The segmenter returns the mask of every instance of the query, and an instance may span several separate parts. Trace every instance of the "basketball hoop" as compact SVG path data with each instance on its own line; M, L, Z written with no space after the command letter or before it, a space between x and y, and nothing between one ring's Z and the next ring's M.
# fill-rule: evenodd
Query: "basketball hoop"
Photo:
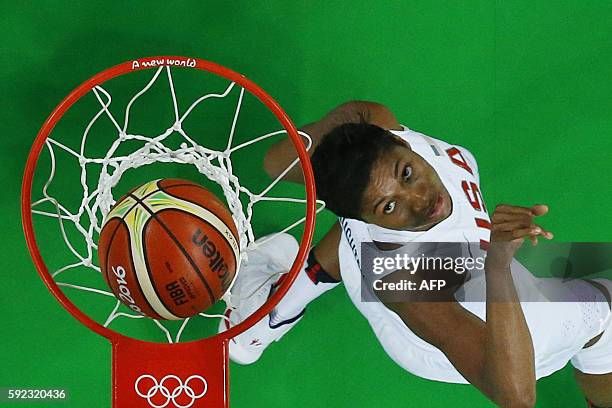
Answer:
M27 244L36 267L48 289L75 318L90 329L108 339L112 345L112 399L114 407L159 407L163 406L190 407L229 407L228 342L267 315L286 293L306 259L313 235L316 210L315 184L307 150L301 138L309 136L298 131L287 114L263 89L245 77L223 66L195 58L163 56L138 59L120 64L99 73L72 91L52 112L37 135L27 161L22 188L22 218ZM281 200L306 204L305 217L288 226L285 231L304 221L300 248L287 277L266 303L243 322L222 333L195 341L177 342L188 318L174 339L166 332L169 343L155 343L129 337L109 328L109 324L119 316L138 317L117 311L119 302L102 325L79 309L65 294L56 280L57 276L75 267L100 271L94 261L95 237L104 218L115 201L112 191L126 171L150 164L169 163L192 164L198 171L221 186L239 231L241 253L254 242L251 219L256 202ZM282 133L287 133L295 147L298 159L263 191L254 193L240 184L233 172L232 154L251 144ZM182 124L195 107L204 100L226 97L236 85L241 88L228 142L224 149L218 151L202 145L184 131ZM152 137L128 133L131 107L161 75L164 70L167 74L174 110L174 121L163 133ZM273 114L284 129L254 138L247 142L232 146L236 121L245 90L254 96ZM205 95L195 101L183 112L179 110L171 72L177 68L188 68L209 72L231 82L224 92ZM57 124L77 101L92 92L100 104L100 109L86 127L79 148L73 148L50 137ZM61 234L68 248L77 261L50 272L39 247L32 214L55 218L59 221ZM72 211L47 191L55 176L58 152L64 152L79 161L82 197L77 211ZM111 95L101 86L108 81L135 71L154 70L154 76L127 104L123 126L110 112ZM117 131L117 138L102 157L92 158L86 154L89 132L98 119L107 116ZM298 161L303 169L306 199L271 197L265 196ZM42 188L42 198L32 201L35 175L44 146L49 150L51 171ZM101 290L61 282L61 286L109 295ZM127 142L138 142L140 147L127 154L118 152ZM179 147L171 147L164 144L172 134L182 138ZM98 166L102 169L93 184L88 166ZM77 246L69 236L68 227L83 241ZM52 210L38 209L44 205L50 205ZM246 207L241 203L241 199L247 201Z

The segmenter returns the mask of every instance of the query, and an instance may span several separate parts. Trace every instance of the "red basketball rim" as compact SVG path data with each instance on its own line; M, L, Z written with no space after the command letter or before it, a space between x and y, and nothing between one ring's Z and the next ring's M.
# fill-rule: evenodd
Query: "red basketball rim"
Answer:
M234 82L250 92L272 112L287 132L295 147L303 170L307 196L305 226L297 256L287 277L267 302L243 322L224 332L208 338L210 340L229 340L252 326L270 312L286 293L293 282L306 259L313 238L316 210L316 198L314 178L308 153L291 119L276 101L259 86L244 76L232 70L212 62L196 58L177 56L157 56L128 61L105 70L90 78L75 89L62 101L56 106L39 131L28 157L24 173L21 198L22 204L22 221L27 245L37 269L47 287L58 300L73 316L90 329L116 343L119 339L128 337L101 325L79 310L64 294L51 275L40 253L33 227L31 197L33 177L41 151L48 137L55 126L71 106L94 87L116 77L135 71L156 68L163 66L184 66L210 72Z

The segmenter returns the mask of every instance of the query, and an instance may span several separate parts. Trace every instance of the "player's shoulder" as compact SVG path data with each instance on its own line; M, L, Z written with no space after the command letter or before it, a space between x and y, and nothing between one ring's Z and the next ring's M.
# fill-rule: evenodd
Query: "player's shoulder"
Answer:
M362 221L354 219L349 218L339 217L339 221L342 231L342 235L348 240L356 241L361 242L369 240L369 237L366 223Z
M478 164L475 156L469 149L462 145L454 143L413 130L404 125L400 125L403 130L391 130L392 133L398 136L414 147L417 146L423 148L437 156L448 156L452 159L454 155L461 155L471 168L478 170Z

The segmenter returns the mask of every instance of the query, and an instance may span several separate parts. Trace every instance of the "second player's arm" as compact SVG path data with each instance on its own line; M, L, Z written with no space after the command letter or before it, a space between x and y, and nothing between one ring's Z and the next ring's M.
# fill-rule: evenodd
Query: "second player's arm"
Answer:
M312 138L312 145L309 151L310 156L324 136L338 126L348 123L370 123L386 129L402 129L391 111L383 105L374 102L364 101L351 101L340 105L329 112L320 120L301 127L300 129ZM271 178L277 178L297 157L291 140L286 137L269 148L264 159L264 168ZM283 179L288 181L303 183L302 171L298 163Z

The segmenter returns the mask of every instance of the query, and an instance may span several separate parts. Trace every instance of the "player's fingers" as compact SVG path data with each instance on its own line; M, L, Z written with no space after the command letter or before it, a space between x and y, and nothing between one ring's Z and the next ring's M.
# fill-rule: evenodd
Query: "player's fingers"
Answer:
M520 213L494 213L492 219L492 223L496 224L511 223L520 223L526 226L532 223L533 217L532 215Z
M510 231L510 233L513 238L526 237L528 236L532 242L533 245L537 245L538 241L537 237L540 236L550 240L555 236L550 232L545 230L540 226L536 224L533 224L526 228L518 228L514 230Z
M538 235L542 233L542 229L540 227L536 226L530 226L526 228L520 228L516 229L511 232L511 236L514 238L519 238L524 237L529 235L534 236Z
M515 206L505 204L501 204L495 208L495 212L502 214L522 214L532 216L540 216L546 214L550 208L546 205L542 204L537 204L531 207Z
M521 213L527 215L533 215L532 212L532 208L530 207L515 206L511 205L503 204L497 205L494 212L505 213Z
M508 231L493 231L491 235L491 241L496 242L507 242L522 238L529 235L531 230L528 228L519 229Z
M530 222L530 220L523 218L519 218L519 219L511 221L499 223L491 223L491 231L500 233L518 230L523 230L532 229L534 235L541 235L548 239L553 239L553 234L549 231L545 229L540 225Z
M545 229L540 225L534 223L531 226L533 229L539 231L534 235L538 235L542 236L547 239L551 240L554 236L551 232Z
M544 215L549 212L549 207L546 205L542 204L538 204L531 207L532 213L535 216L540 216Z
M544 229L541 235L547 239L550 240L554 238L554 234L552 232L545 230Z

